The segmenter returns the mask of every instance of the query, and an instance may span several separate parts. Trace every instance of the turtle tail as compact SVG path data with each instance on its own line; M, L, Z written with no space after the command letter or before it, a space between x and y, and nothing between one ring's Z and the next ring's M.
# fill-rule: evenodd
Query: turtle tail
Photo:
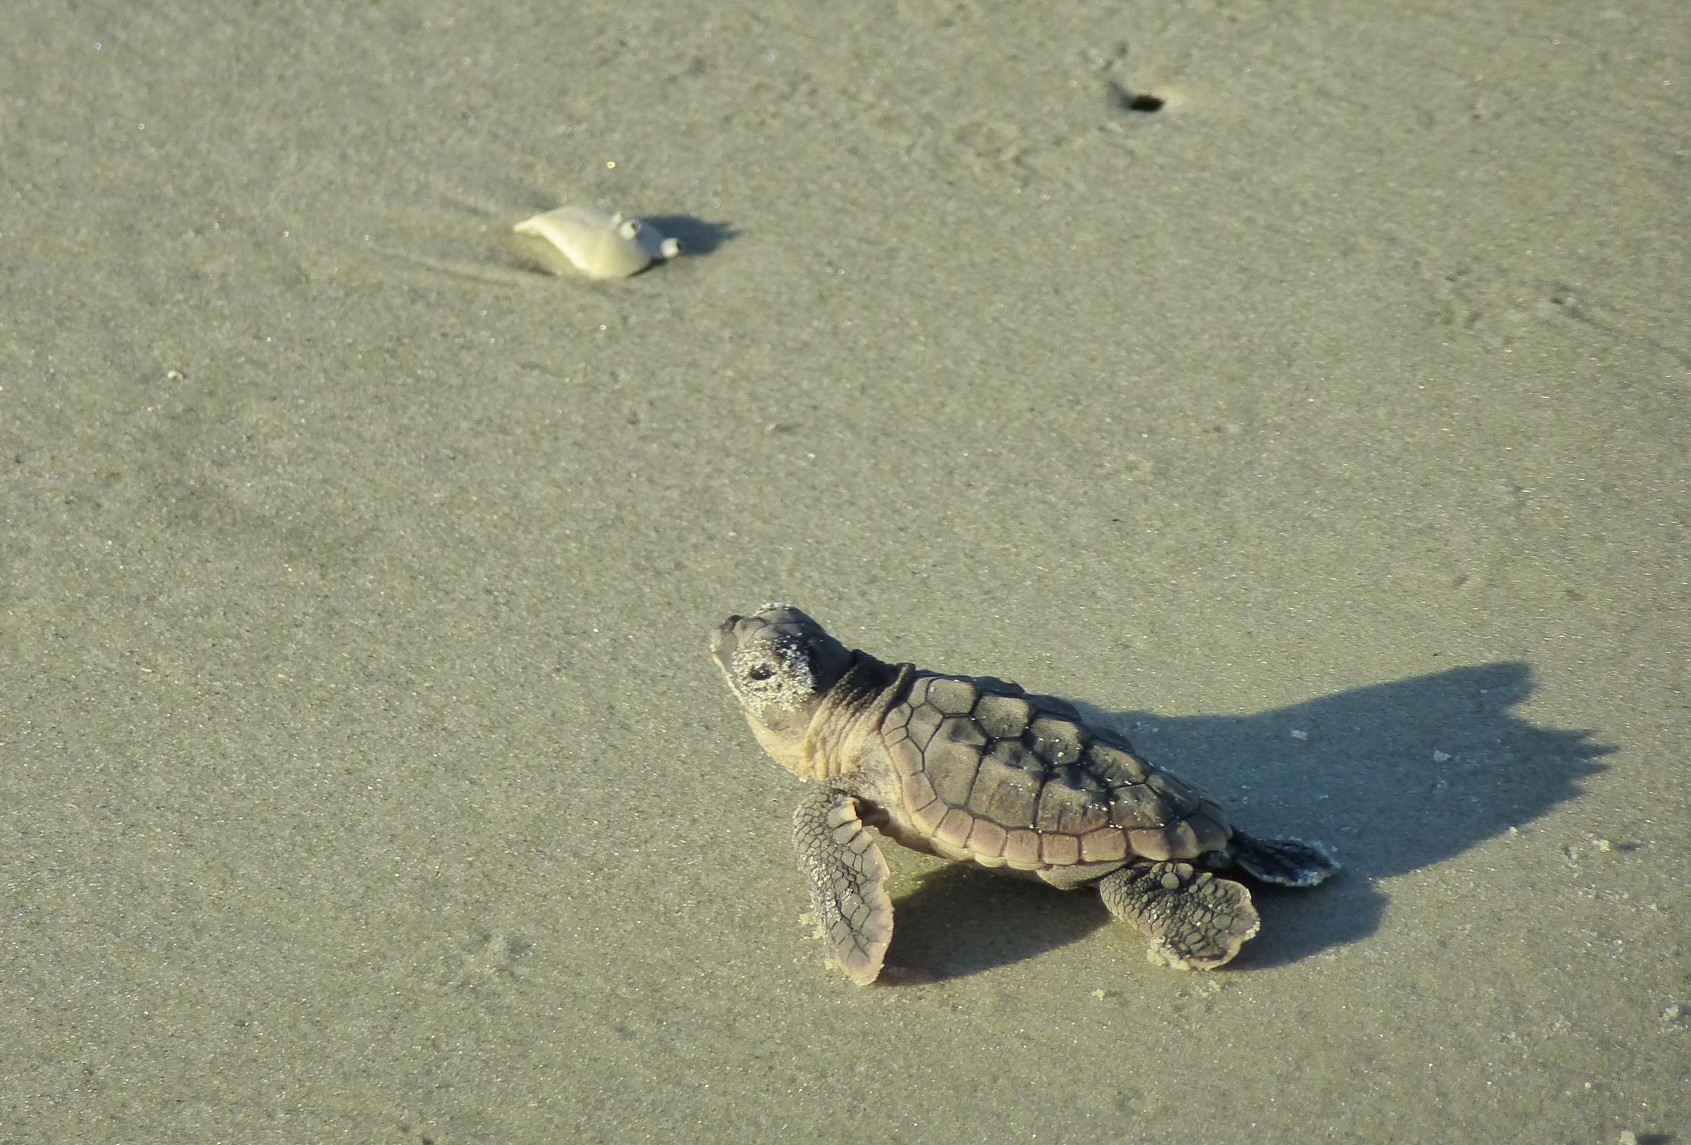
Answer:
M1341 868L1336 856L1326 844L1291 837L1259 838L1235 829L1229 843L1233 862L1246 873L1262 882L1291 887L1312 887L1322 882Z

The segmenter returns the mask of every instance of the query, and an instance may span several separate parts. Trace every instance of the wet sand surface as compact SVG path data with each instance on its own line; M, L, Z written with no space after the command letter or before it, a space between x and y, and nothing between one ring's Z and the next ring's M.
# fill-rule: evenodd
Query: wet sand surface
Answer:
M514 5L11 6L0 75L0 1068L5 1142L1268 1141L1686 1142L1691 1139L1691 805L1686 798L1691 599L1690 13L1676 0L1636 3L1079 3ZM1264 932L1223 972L1156 969L1092 894L1066 894L892 849L903 983L858 989L822 965L786 833L800 785L762 756L705 652L708 626L771 599L790 599L879 656L1015 679L1121 722L1147 756L1215 792L1248 828L1325 838L1347 869L1319 891L1261 894ZM619 283L576 279L511 224L566 201L645 214L694 253Z

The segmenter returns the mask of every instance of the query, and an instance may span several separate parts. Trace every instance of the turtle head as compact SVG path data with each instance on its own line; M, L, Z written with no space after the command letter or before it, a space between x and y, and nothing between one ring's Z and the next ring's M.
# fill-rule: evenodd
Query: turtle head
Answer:
M760 737L801 738L826 694L845 676L854 663L853 654L806 613L788 604L770 604L751 616L731 616L711 632L711 654Z

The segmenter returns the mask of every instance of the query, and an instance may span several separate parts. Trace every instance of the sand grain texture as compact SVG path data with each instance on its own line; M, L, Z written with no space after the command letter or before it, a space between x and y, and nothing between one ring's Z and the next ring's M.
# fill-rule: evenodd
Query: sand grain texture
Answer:
M1233 4L507 5L492 13L435 4L72 7L18 0L0 48L0 834L0 1138L8 1142L1075 1141L1691 1140L1691 895L1686 892L1691 392L1689 11L1680 2ZM1348 868L1314 894L1262 896L1263 933L1226 973L1159 972L1094 900L894 854L901 987L859 991L821 968L785 832L798 787L763 758L707 660L706 627L772 597L792 600L877 654L1010 678L1122 719L1147 755L1212 789L1248 828L1328 839ZM614 203L679 236L695 256L604 286L552 277L508 230L556 202Z

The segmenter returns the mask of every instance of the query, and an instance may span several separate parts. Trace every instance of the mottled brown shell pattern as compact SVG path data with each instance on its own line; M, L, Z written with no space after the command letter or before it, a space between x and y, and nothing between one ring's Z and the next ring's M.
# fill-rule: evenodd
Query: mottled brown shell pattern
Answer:
M1189 859L1224 846L1231 835L1222 809L1196 789L1138 759L1124 740L1086 725L1072 706L1049 696L1031 695L1005 680L918 674L906 695L892 706L881 725L883 740L897 775L904 817L946 857L1029 871L1096 863L1118 864L1132 854L1153 860Z

